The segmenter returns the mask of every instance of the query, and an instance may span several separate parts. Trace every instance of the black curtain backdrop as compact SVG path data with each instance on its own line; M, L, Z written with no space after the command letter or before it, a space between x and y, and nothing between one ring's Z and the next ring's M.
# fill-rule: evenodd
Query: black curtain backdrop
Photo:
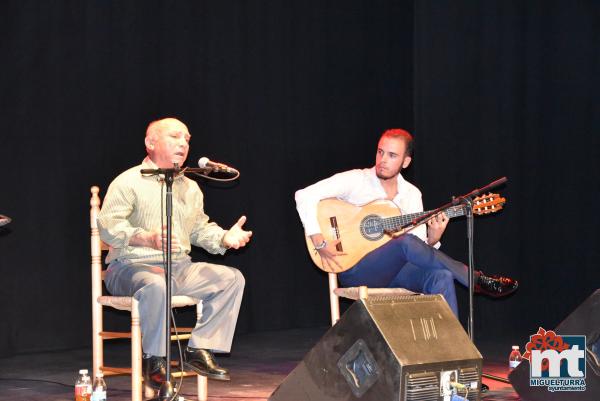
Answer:
M592 1L415 1L415 131L421 145L415 165L416 181L421 184L429 207L446 200L449 194L463 193L501 176L507 176L510 182L499 191L508 199L506 209L497 215L477 219L475 223L476 263L485 271L506 273L520 280L520 290L508 299L494 300L476 297L475 330L477 340L505 339L507 355L511 343L524 345L539 326L552 329L600 285L600 273L597 267L600 218L595 209L600 202L598 189L600 109L598 100L600 61L600 3ZM465 223L453 223L442 240L445 252L463 260L467 259ZM467 292L461 290L462 318L467 316Z
M313 267L307 254L293 199L294 191L340 170L372 165L378 136L387 127L404 127L415 132L417 152L407 176L423 190L427 208L505 174L511 181L500 191L509 200L504 212L475 221L476 262L485 270L513 275L521 281L521 289L507 300L476 299L477 339L501 338L520 345L540 326L553 327L600 285L600 274L596 266L599 219L593 207L600 201L597 180L600 112L593 96L598 90L599 10L595 2L547 1L351 1L235 2L176 1L110 2L101 1L3 2L0 20L0 114L2 118L0 212L15 220L0 232L1 284L0 301L0 355L85 346L90 345L89 186L99 184L103 194L112 178L144 157L143 135L149 120L172 115L187 123L192 134L189 165L203 155L238 167L243 174L237 185L218 185L201 181L208 214L226 228L244 213L255 236L249 247L217 258L197 249L193 257L240 267L248 280L237 332L327 325L329 319L326 276ZM460 219L449 226L441 248L458 259L466 260L465 224ZM105 322L110 326L128 326L127 316L115 313ZM462 321L466 316L466 291L459 286Z
M220 259L199 250L193 253L196 259L204 259L239 267L246 276L247 286L238 323L238 332L326 325L329 319L326 276L313 267L306 251L293 197L294 191L339 170L367 165L374 159L376 138L386 126L412 126L412 84L413 2L409 1L375 3L359 1L303 1L261 1L215 2L203 1L18 1L2 3L1 23L0 112L2 116L1 156L2 186L0 213L14 218L0 238L2 285L0 305L0 355L91 345L89 242L89 186L99 184L103 194L114 176L143 159L145 126L153 119L172 115L187 123L192 135L189 165L202 156L234 165L243 173L237 186L200 183L205 193L207 214L227 228L242 214L248 215L247 227L255 232L251 245ZM128 327L127 315L115 314L105 322L110 326Z

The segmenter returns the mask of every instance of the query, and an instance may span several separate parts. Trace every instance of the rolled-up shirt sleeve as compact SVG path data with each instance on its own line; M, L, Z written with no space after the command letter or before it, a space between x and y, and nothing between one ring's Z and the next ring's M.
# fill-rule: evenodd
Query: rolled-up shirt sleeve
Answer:
M344 199L349 195L354 185L362 179L361 170L352 170L339 173L300 190L295 193L295 198L297 210L304 227L305 233L308 236L322 232L317 218L317 209L319 201L329 198L335 198Z
M194 224L190 236L190 241L193 245L201 247L211 254L223 254L226 252L227 248L223 245L222 240L227 230L225 230L215 223L209 221L209 217L204 211L203 193L198 189L194 198L194 208L196 212L194 219Z

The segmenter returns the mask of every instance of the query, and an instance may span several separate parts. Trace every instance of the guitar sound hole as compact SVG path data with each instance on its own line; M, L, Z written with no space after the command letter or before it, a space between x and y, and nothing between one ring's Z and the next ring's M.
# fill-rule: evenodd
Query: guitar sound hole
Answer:
M364 238L368 240L374 241L378 240L383 237L384 233L383 226L383 220L379 216L375 215L368 215L361 221L360 228L361 233Z

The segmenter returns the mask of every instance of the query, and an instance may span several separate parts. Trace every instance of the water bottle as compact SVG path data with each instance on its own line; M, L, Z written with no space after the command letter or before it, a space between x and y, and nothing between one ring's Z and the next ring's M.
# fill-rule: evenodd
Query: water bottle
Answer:
M79 371L79 375L76 382L75 387L75 401L90 401L92 390L92 384L91 379L86 368Z
M94 380L91 401L106 401L107 397L107 387L105 382L103 378L103 373L99 372L96 376Z
M512 345L512 350L509 357L509 371L511 371L515 369L521 362L522 361L522 357L519 350L519 346L517 345Z

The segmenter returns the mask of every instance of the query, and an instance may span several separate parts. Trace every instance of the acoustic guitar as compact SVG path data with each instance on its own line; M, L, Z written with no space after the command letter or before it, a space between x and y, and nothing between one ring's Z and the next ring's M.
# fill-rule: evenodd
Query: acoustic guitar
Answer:
M399 209L393 202L386 200L377 200L362 206L356 206L341 200L330 198L318 202L317 217L323 235L326 241L341 240L336 249L345 254L334 257L340 266L330 266L323 263L310 238L306 237L307 248L314 263L321 269L327 272L339 273L350 269L367 254L391 240L395 236L400 235L414 228L414 225L406 229L400 229L430 211L407 214L399 214ZM481 215L494 213L502 209L506 199L496 194L491 193L473 199L473 215ZM449 218L463 216L466 212L464 205L456 205L443 210Z

